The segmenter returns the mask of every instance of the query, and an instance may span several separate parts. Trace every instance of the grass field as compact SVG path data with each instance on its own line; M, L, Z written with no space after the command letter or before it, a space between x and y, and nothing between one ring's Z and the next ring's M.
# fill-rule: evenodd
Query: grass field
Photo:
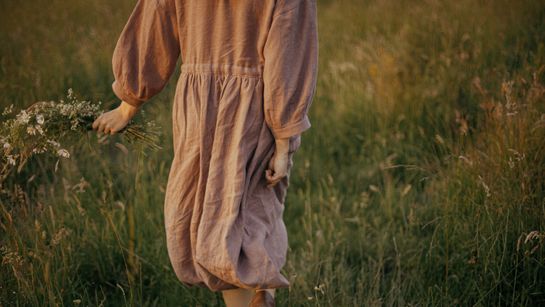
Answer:
M285 271L293 287L278 292L278 306L394 306L462 305L491 306L506 305L529 306L545 304L545 3L541 1L491 1L319 0L320 61L318 86L310 117L313 127L303 135L301 148L296 155L284 218L289 231L290 250ZM0 306L223 306L220 294L181 286L171 269L165 245L163 218L163 198L172 153L170 115L175 76L165 91L144 106L145 120L154 119L162 128L162 150L152 152L127 143L128 153L119 150L117 137L99 143L93 132L72 146L72 158L62 161L55 173L55 158L36 159L4 183L0 206ZM0 106L25 107L38 100L59 100L70 87L81 97L114 106L118 104L111 90L111 55L117 38L135 1L4 0L0 4Z

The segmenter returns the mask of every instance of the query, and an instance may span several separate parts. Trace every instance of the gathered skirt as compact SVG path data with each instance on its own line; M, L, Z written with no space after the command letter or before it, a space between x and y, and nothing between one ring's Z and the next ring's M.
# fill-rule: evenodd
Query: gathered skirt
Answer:
M275 149L275 140L265 121L263 102L263 83L261 67L244 67L231 65L183 63L178 81L172 109L174 156L170 170L166 192L164 210L167 247L170 260L177 277L183 284L202 286L214 291L241 288L263 289L289 287L289 280L280 272L286 261L288 242L286 229L283 219L284 204L290 176L285 177L272 188L267 187L265 172ZM289 163L289 172L293 165L293 155L300 145L300 136L290 138Z

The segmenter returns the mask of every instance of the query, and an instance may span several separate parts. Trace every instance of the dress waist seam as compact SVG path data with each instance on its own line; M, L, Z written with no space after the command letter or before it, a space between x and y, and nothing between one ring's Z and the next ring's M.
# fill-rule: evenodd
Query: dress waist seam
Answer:
M253 77L262 77L263 70L263 66L243 66L231 64L213 63L183 63L181 66L181 73L203 73L210 74L229 75L233 75Z

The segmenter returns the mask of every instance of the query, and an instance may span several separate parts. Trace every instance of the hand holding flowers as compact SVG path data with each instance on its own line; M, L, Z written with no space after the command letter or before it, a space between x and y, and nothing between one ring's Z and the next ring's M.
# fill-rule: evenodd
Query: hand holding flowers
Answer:
M92 127L94 129L99 133L110 134L114 134L119 132L124 129L137 112L138 112L139 108L122 101L120 105L115 109L108 112L102 114L93 122Z
M57 101L40 101L14 115L13 104L5 109L0 114L0 187L14 169L20 171L29 159L34 156L44 154L61 158L70 158L71 154L68 149L92 128L105 133L112 134L119 132L130 143L137 142L158 150L158 137L153 121L147 121L145 125L134 123L131 118L138 112L137 108L123 102L119 107L111 111L103 113L100 102L96 103L78 100L70 88L66 100Z

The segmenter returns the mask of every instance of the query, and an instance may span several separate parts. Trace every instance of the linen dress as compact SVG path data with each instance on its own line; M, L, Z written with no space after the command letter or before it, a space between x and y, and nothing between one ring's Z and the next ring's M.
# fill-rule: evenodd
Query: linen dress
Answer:
M118 98L134 106L140 106L163 89L173 73L181 55L181 65L172 110L174 154L165 195L164 211L167 249L174 272L183 284L207 287L214 291L238 288L274 288L289 287L289 280L280 272L285 263L288 244L286 228L282 218L289 177L285 177L272 188L267 187L265 172L275 150L275 138L289 138L289 172L293 165L293 155L301 145L301 134L312 126L307 114L315 93L317 72L318 44L316 16L316 0L139 0L121 34L115 49L112 62L115 80L112 87Z

